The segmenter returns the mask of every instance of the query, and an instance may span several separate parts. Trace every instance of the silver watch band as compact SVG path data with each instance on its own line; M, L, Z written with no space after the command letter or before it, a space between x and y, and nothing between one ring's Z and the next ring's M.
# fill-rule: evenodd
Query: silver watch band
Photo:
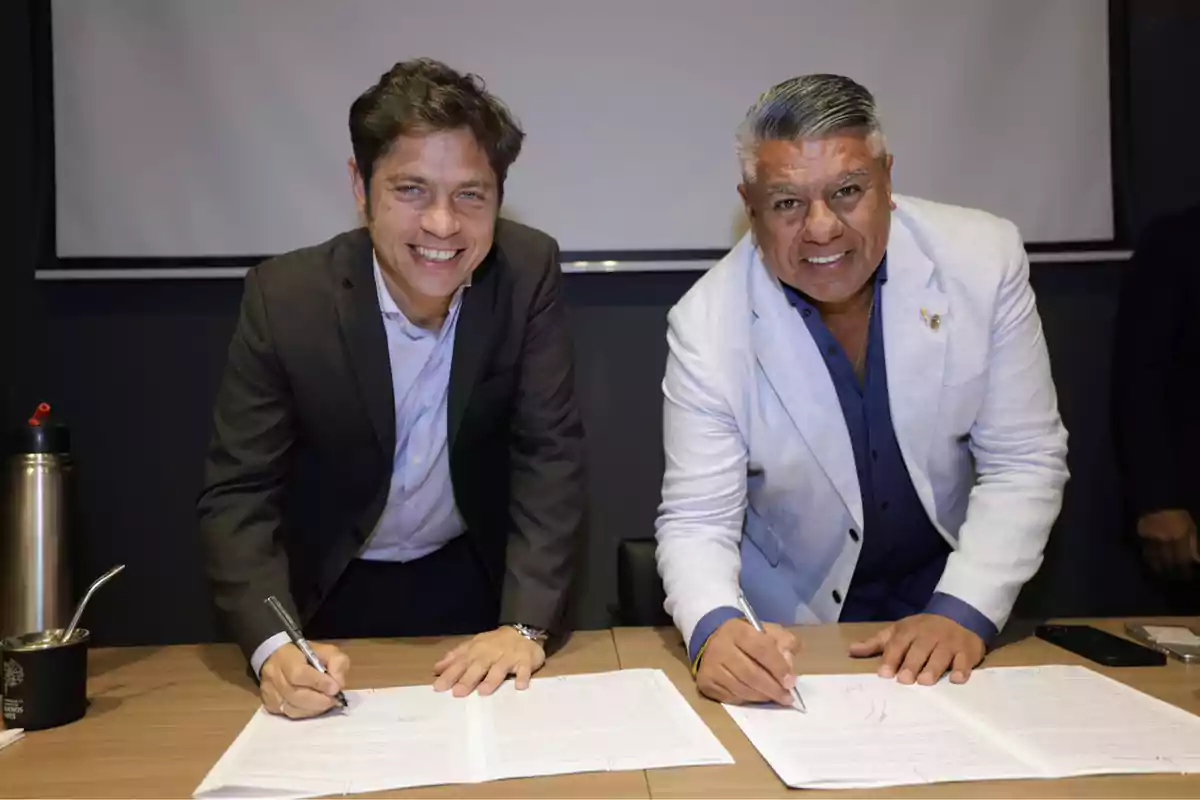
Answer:
M519 632L524 637L539 644L544 643L549 636L545 630L525 625L521 623L510 623L510 626Z

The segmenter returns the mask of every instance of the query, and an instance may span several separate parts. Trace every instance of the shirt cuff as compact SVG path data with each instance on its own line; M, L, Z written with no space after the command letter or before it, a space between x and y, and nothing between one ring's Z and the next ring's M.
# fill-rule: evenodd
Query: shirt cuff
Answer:
M934 592L923 613L940 615L950 619L967 629L977 634L983 641L988 647L998 634L998 630L992 621L968 603L954 596L940 592Z
M261 669L266 660L277 650L284 645L290 643L290 638L286 632L279 632L266 640L259 645L251 656L250 663L256 677L260 676Z
M731 619L742 618L743 614L735 607L718 607L708 612L702 617L693 630L688 649L693 675L698 668L700 659L710 637L720 625Z

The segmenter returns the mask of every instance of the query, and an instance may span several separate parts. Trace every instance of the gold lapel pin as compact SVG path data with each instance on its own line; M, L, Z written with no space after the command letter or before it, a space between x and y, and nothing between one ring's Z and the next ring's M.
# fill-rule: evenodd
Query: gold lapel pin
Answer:
M940 330L941 318L939 314L931 314L923 307L920 312L922 320L934 331Z

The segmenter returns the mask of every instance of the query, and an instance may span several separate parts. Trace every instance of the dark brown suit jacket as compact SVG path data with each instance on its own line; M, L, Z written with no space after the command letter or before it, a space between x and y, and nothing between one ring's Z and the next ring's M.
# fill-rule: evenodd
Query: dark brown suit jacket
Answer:
M264 262L247 274L241 310L215 406L214 430L197 510L218 611L247 656L280 626L262 600L273 593L303 620L309 619L350 561L360 552L385 507L397 434L386 337L374 282L372 248L368 232L362 228ZM573 356L562 296L558 246L550 236L516 223L500 221L491 253L475 272L459 311L448 395L448 446L453 489L471 543L502 599L501 620L561 631L584 509L582 427L574 396Z

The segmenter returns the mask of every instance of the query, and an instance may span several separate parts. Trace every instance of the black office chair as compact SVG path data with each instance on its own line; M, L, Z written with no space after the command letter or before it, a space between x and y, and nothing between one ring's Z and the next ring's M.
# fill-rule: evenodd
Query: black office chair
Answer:
M664 609L665 593L657 568L655 553L656 541L652 538L623 539L618 545L617 556L618 605L615 611L616 624L624 626L669 626L674 623Z

